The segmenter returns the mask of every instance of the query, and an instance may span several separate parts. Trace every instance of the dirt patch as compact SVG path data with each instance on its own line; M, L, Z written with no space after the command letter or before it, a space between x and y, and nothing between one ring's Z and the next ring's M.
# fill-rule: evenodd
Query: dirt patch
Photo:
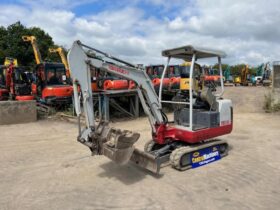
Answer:
M260 86L256 87L254 86L250 87L242 86L238 86L236 87L226 87L225 90L224 96L222 97L231 99L234 106L234 109L236 113L263 113L264 111L263 106L264 108L265 95L271 91L271 88L267 87Z

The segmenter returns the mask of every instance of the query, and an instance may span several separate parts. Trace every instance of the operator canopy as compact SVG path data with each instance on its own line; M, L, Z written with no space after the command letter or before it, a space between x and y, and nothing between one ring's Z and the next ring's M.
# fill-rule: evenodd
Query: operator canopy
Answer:
M219 57L223 58L226 57L226 53L222 51L204 48L200 47L196 47L191 45L187 45L187 46L180 47L171 49L169 49L162 51L162 56L176 58L182 59L186 61L191 61L192 59L193 54L196 53L196 59L207 58L215 57Z

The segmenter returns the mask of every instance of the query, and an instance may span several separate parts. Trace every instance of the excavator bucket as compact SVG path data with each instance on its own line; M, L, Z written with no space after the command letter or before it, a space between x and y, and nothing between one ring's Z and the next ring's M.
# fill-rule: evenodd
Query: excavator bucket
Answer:
M141 134L137 133L131 131L112 128L107 125L103 125L100 134L102 134L95 137L98 139L98 142L102 142L102 154L118 164L122 165L127 163L130 159L134 150L134 143L139 139L140 135Z
M134 147L134 143L140 138L140 134L132 131L116 129L109 126L107 122L102 122L96 127L96 131L94 134L93 138L96 143L95 145L102 145L100 153L96 151L98 147L95 146L91 148L94 149L94 154L101 154L107 157L113 161L118 164L123 165L131 161L139 166L155 173L159 173L160 168L161 160L150 154L140 150Z
M125 130L124 131L118 130L111 130L110 132L109 141L103 144L103 155L104 155L112 160L118 164L122 165L127 163L130 159L131 156L134 150L134 148L133 144L139 139L140 135L140 134Z

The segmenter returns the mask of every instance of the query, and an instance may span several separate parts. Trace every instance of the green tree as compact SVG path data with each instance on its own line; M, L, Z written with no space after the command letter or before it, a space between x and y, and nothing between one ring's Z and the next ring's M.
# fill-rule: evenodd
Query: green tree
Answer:
M7 44L5 40L6 35L7 37L7 32L5 28L1 26L0 29L0 64L3 64L4 62L5 54L5 50L3 49L7 49Z
M234 75L239 75L240 77L242 70L242 69L246 67L246 64L238 64L231 67L231 74Z
M214 73L217 74L219 74L219 70L218 72L219 66L217 62L212 68L218 70ZM222 64L222 68L223 74L224 76L224 72L229 65L227 64Z
M60 62L60 59L58 55L50 54L48 50L49 48L55 46L51 36L41 29L36 27L27 28L19 22L17 22L5 28L0 26L0 64L3 64L5 57L12 57L18 59L19 64L25 66L35 65L35 61L34 54L31 43L22 41L22 36L27 35L32 35L36 37L39 49L43 60L48 60L53 61Z

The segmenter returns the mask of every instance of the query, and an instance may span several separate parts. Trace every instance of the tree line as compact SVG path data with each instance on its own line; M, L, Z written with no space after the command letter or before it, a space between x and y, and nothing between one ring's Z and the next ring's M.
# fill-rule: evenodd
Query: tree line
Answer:
M26 27L19 22L15 22L17 23L12 24L7 27L0 26L0 65L5 63L4 62L5 57L9 57L16 58L18 61L19 65L24 66L35 66L35 60L33 50L31 44L22 40L22 36L27 35L32 35L36 37L39 49L43 60L56 62L60 62L60 58L57 54L49 53L48 49L51 47L57 47L54 42L51 36L39 27ZM230 66L230 71L232 75L240 75L243 68L245 68L246 64L238 64ZM249 68L249 74L255 75L257 70L257 66L256 68ZM227 64L222 64L223 72L229 65ZM218 63L212 67L218 70Z
M36 64L32 47L30 42L25 42L22 40L22 36L27 35L32 35L36 37L38 46L43 60L48 60L56 62L60 62L60 58L57 54L49 53L49 47L57 47L54 42L51 36L43 30L38 27L29 27L31 28L26 27L19 22L15 22L17 23L12 24L7 27L0 26L0 65L4 64L5 57L9 57L16 58L18 61L19 65L24 66L33 66Z

